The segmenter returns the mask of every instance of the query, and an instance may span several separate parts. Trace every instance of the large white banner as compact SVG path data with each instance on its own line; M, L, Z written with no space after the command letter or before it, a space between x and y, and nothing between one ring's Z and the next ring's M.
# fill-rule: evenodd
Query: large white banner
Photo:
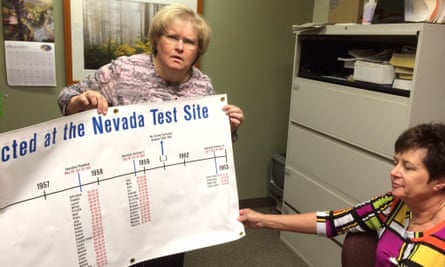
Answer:
M229 121L222 108L228 102L224 94L190 100L112 107L106 116L99 115L93 110L57 119L14 131L0 134L0 266L125 266L148 259L237 240L245 235L244 227L237 221L238 211L238 198Z

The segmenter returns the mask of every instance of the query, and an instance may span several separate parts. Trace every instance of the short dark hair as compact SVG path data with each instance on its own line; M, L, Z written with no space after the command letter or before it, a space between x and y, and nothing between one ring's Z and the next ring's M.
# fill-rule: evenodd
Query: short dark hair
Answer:
M413 127L403 132L398 138L395 143L395 153L401 153L411 149L426 149L426 155L423 162L429 173L430 179L429 181L435 180L445 176L445 125L441 123L425 123Z

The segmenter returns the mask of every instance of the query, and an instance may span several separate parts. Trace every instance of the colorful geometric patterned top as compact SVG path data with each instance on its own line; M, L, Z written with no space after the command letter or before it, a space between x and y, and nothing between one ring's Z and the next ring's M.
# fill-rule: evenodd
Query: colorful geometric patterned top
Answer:
M317 212L317 234L324 236L331 237L348 232L367 231L376 231L379 239L376 254L376 266L382 267L407 266L445 267L445 220L435 227L423 232L413 232L407 230L410 220L410 211L408 207L404 202L397 198L393 197L391 193L386 194L376 197L368 201L358 204L351 208L333 211Z

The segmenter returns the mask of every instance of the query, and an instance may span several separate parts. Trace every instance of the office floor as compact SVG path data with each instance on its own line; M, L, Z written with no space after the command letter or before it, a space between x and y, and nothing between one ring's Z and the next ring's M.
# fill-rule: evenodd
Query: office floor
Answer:
M271 267L275 266L286 267L308 267L305 263L279 239L279 231L266 229L246 229L246 236L239 240L224 244L210 247L186 253L184 267ZM276 211L272 208L266 207L256 209L270 214Z

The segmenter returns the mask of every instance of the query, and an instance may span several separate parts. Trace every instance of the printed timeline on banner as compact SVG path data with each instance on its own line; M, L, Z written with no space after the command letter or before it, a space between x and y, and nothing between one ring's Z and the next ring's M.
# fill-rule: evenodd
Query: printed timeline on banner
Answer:
M245 235L243 225L237 221L238 211L238 198L229 119L221 108L228 103L225 94L186 100L112 107L105 117L92 110L5 133L0 133L0 228L4 230L0 242L0 266L125 266L149 259L237 240Z

